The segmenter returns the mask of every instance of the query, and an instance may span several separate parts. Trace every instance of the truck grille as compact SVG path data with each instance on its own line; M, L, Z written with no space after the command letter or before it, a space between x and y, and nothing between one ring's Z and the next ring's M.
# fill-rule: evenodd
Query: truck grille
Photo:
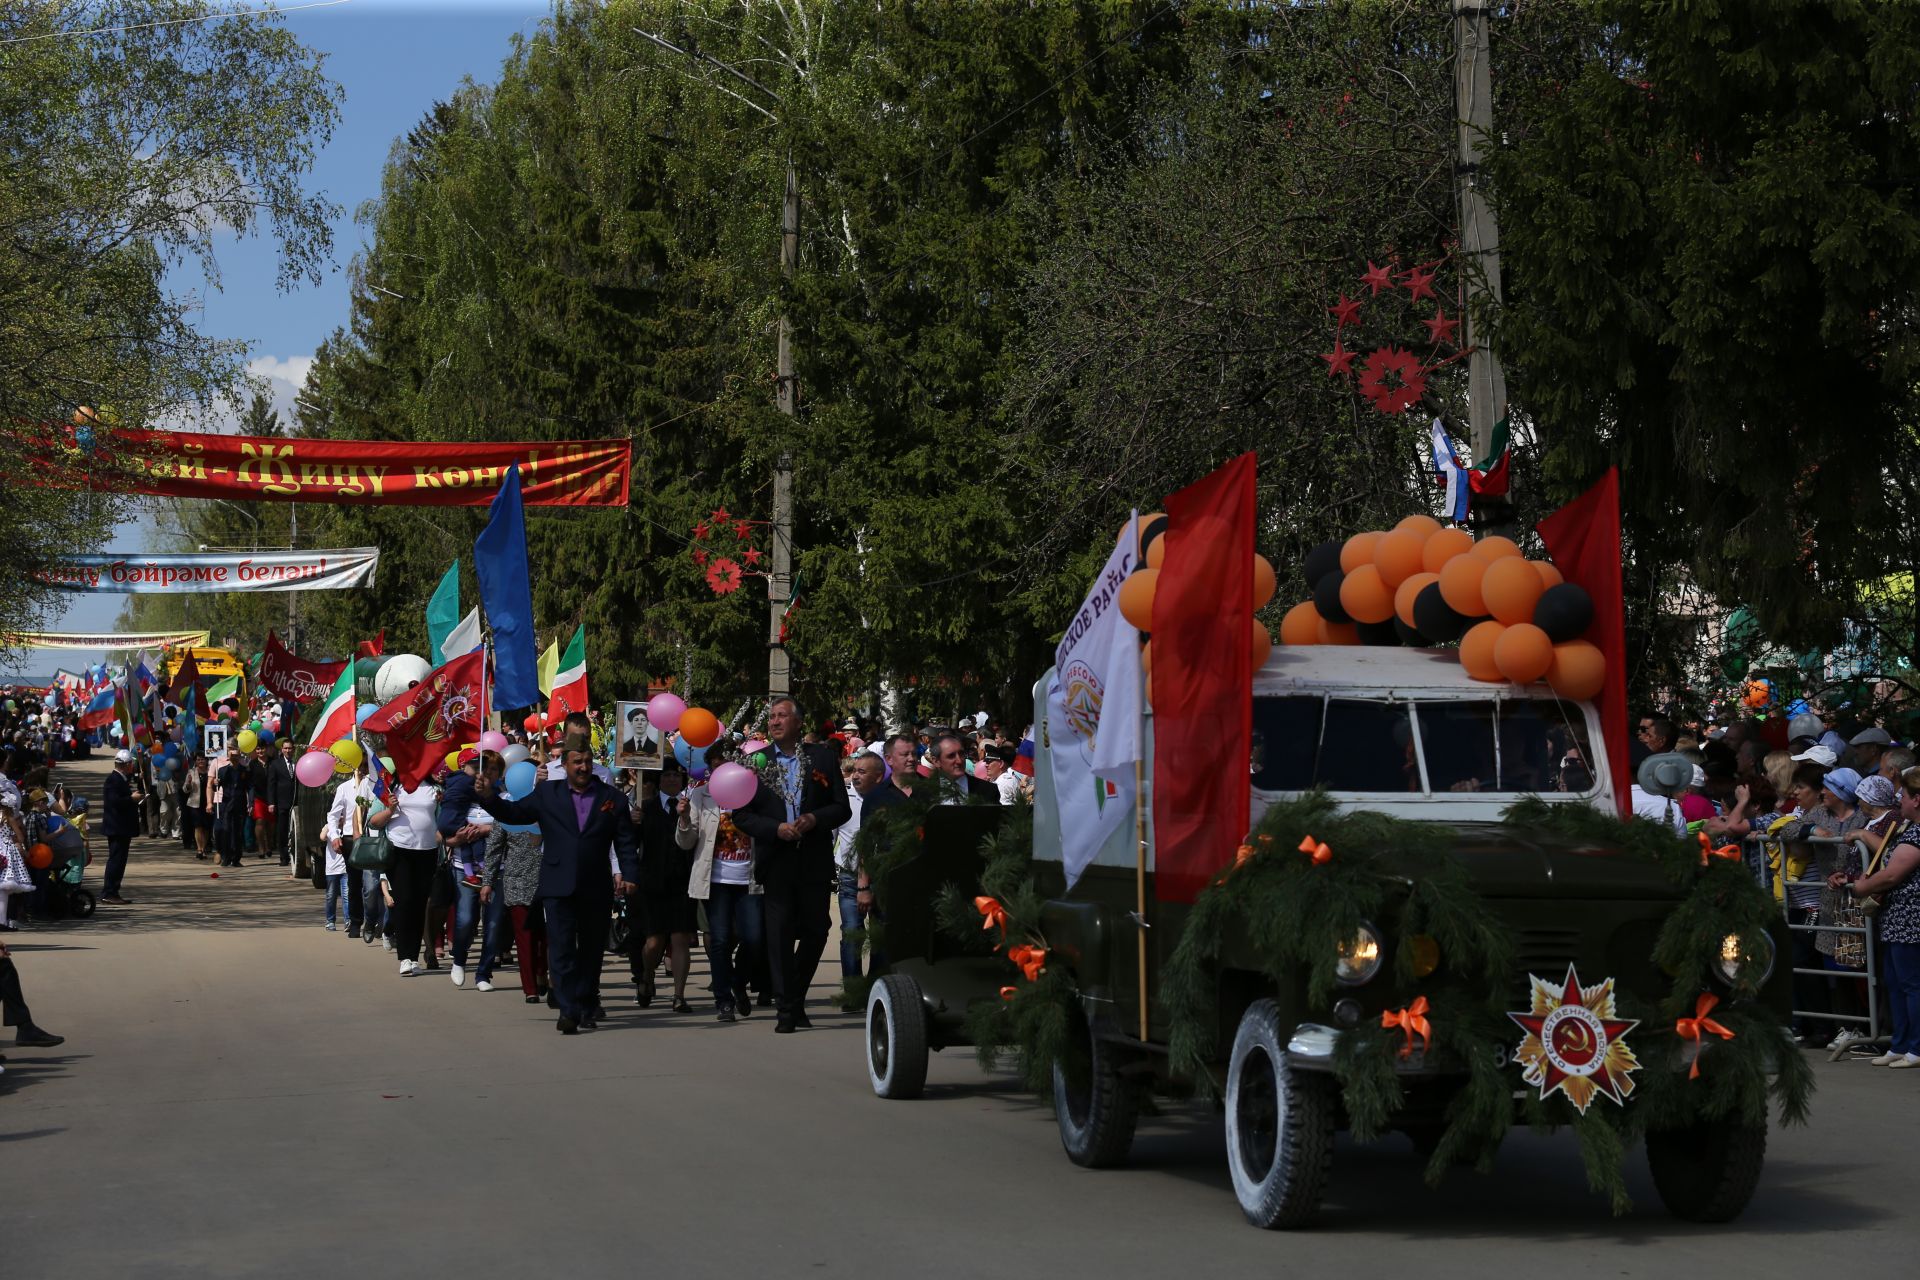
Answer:
M1535 929L1516 930L1516 965L1509 993L1515 1009L1529 1008L1531 990L1529 975L1536 975L1545 980L1563 979L1570 964L1576 964L1579 957L1580 932L1572 930Z

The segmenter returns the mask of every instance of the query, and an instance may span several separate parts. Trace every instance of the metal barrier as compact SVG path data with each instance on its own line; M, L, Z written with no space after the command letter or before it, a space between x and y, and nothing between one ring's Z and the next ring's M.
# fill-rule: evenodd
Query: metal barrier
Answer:
M1788 929L1795 933L1829 933L1862 936L1864 961L1862 969L1791 966L1792 956L1788 956L1791 975L1846 980L1864 980L1866 1015L1793 1008L1794 1020L1817 1019L1838 1024L1865 1025L1867 1041L1877 1043L1887 1040L1881 1028L1878 993L1876 920L1866 915L1858 926L1819 923L1818 898L1827 889L1825 878L1794 880L1786 879L1787 850L1790 845L1843 846L1853 843L1845 838L1812 836L1790 841L1757 832L1746 837L1746 862L1768 894L1776 894ZM1792 916L1795 888L1812 892L1814 919L1808 923L1794 923ZM1779 846L1781 860L1777 867L1770 864L1767 845Z

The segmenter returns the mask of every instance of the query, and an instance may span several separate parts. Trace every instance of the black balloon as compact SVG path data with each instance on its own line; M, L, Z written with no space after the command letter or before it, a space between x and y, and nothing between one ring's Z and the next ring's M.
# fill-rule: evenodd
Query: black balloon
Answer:
M1434 643L1423 634L1400 619L1396 613L1391 623L1401 643L1406 646L1420 648L1431 647Z
M1580 637L1591 625L1593 618L1593 605L1590 595L1584 588L1572 583L1561 583L1546 590L1537 602L1533 618L1534 624L1542 629L1554 643L1563 643Z
M1303 568L1305 582L1311 584L1318 584L1327 574L1340 571L1340 557L1343 541L1334 540L1321 543L1310 551L1305 558Z
M1402 643L1396 624L1397 618L1387 622L1375 623L1356 623L1357 633L1363 645L1381 647L1389 646L1397 647Z
M1330 623L1344 623L1352 621L1340 602L1340 589L1345 575L1337 569L1315 579L1314 602L1316 610L1324 620Z
M1163 535L1167 529L1168 519L1165 515L1159 515L1141 525L1139 535L1139 547L1142 563L1147 549L1156 538Z
M1467 628L1470 621L1448 606L1440 593L1439 584L1435 582L1427 585L1416 595L1412 609L1415 629L1434 643L1441 644L1458 640Z

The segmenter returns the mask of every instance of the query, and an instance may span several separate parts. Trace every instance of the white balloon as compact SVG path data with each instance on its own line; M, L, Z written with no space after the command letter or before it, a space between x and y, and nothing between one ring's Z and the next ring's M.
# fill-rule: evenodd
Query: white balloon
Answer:
M530 758L528 748L522 744L514 743L504 748L500 754L505 767L510 767L520 762Z
M382 704L390 702L404 694L427 676L432 669L425 659L416 655L401 654L394 656L381 665L374 678L375 694Z

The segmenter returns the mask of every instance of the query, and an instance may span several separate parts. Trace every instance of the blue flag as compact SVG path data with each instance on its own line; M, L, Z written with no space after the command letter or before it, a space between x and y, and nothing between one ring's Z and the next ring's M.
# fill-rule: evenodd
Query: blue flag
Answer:
M484 611L492 633L494 669L492 706L504 710L538 705L542 701L537 678L537 657L520 475L517 463L509 466L500 490L491 503L488 523L474 543L475 567Z

